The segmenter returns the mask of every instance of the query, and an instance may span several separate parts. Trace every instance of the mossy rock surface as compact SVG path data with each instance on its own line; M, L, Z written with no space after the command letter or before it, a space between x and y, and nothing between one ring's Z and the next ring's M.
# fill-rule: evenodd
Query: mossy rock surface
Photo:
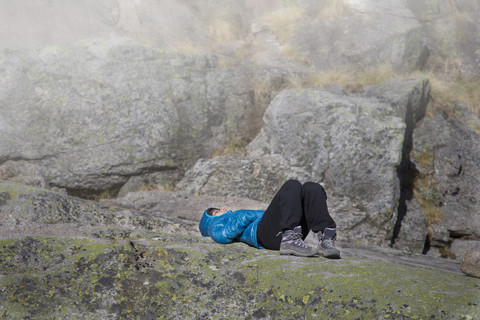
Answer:
M476 319L480 318L480 279L464 276L454 264L452 269L421 266L421 260L413 257L401 259L397 256L365 254L366 249L342 248L342 260L281 256L275 251L259 250L240 243L221 245L199 235L196 223L103 206L87 211L95 204L49 191L10 185L1 188L0 219L0 319ZM19 222L17 235L10 229L12 220ZM49 220L39 219L43 214L39 208L51 208L45 213ZM100 217L105 214L109 219L93 219L88 212ZM57 217L66 217L64 210L72 212L67 220ZM137 216L147 223L138 223ZM61 205L66 200L71 206Z
M0 302L0 314L7 319L238 319L316 319L475 319L480 317L480 280L467 277L461 274L366 259L348 257L338 260L278 256L276 252L251 248L242 244L221 245L213 244L207 239L182 235L147 232L131 239L80 239L49 237L28 237L20 239L2 240L0 244Z

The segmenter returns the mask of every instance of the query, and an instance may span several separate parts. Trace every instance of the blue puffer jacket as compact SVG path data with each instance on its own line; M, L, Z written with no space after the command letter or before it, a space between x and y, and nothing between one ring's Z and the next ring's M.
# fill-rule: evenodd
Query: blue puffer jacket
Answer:
M205 211L200 222L199 227L202 236L207 236L212 238L215 242L224 244L239 241L246 243L257 248L263 248L258 244L257 237L257 227L264 213L264 210L238 210L236 211L229 211L219 216L211 216Z

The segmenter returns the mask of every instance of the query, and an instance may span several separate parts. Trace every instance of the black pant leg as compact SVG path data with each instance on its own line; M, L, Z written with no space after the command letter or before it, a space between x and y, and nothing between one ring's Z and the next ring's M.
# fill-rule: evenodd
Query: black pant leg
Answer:
M302 196L302 184L296 180L287 180L276 194L264 214L258 226L257 233L257 239L261 245L265 248L273 250L277 250L280 248L281 236L281 232L285 230L292 229L301 224L303 215Z
M307 222L308 228L315 232L323 232L325 228L336 228L336 224L332 217L330 216L326 200L327 200L327 196L325 190L320 184L312 182L306 182L303 186L303 200L304 214Z

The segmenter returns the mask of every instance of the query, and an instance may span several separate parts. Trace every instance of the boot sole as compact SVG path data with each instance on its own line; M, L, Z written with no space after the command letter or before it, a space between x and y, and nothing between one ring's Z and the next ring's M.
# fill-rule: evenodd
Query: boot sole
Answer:
M318 253L315 252L311 253L301 253L297 251L286 249L280 251L280 255L293 255L297 256L308 257L314 256Z
M339 251L327 253L322 250L319 250L319 253L322 257L332 259L340 259L340 253Z

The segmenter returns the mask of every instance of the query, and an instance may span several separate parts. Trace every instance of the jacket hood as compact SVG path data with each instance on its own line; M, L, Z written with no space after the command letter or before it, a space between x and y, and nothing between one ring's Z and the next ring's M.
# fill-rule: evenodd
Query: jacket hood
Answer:
M203 236L211 236L209 233L209 229L211 225L214 220L222 219L228 214L232 212L231 210L227 210L224 214L216 216L212 216L207 213L208 209L206 210L205 210L199 224L199 228L202 235Z
M199 224L199 228L202 235L203 236L208 236L208 230L209 226L214 218L215 218L215 216L211 216L207 214L207 210L205 210Z

